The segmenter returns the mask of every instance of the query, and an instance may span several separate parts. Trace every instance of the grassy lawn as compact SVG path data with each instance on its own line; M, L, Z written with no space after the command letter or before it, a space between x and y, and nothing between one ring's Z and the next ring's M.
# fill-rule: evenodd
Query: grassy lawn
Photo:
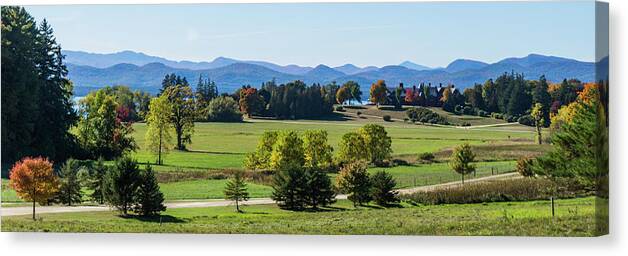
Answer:
M227 180L216 180L208 179L206 180L196 180L166 183L160 184L160 191L164 194L165 200L198 199L220 199L224 198L224 188ZM272 192L272 188L268 186L260 185L248 182L248 190L250 198L269 198Z
M17 197L16 192L9 187L9 181L10 180L2 178L1 193L1 201L4 202L23 202L22 200Z
M119 217L116 212L95 212L52 214L41 214L41 220L34 222L27 216L3 217L2 232L21 231L60 232L127 232L208 233L231 234L239 233L260 234L375 234L398 235L501 235L524 236L591 236L595 234L595 198L556 200L556 217L552 218L548 201L426 206L414 206L403 204L401 208L380 209L376 207L361 207L355 210L348 201L342 200L332 207L320 212L296 212L281 210L274 205L263 205L245 206L243 214L235 213L233 207L190 208L168 209L161 218L146 219Z
M253 151L261 134L265 131L289 129L300 131L308 129L323 129L329 132L329 142L333 147L337 146L342 135L348 132L356 130L366 123L354 121L326 121L306 120L290 121L254 120L250 122L238 123L195 123L195 132L192 138L193 143L188 146L188 152L172 151L164 157L164 166L155 166L155 170L160 171L207 169L241 169L245 154ZM491 128L466 130L457 128L423 126L396 122L382 122L392 139L393 155L415 154L425 152L434 152L464 143L469 143L474 145L485 144L490 142L527 141L532 142L534 138L533 131L510 130L506 128L493 129ZM143 149L145 142L144 137L146 130L146 124L138 123L134 125L135 131L133 135L140 149L134 155L140 162L155 162L155 156Z
M435 163L431 164L421 164L409 166L398 166L391 168L370 168L369 171L371 174L381 170L387 171L389 173L394 177L397 183L397 188L406 188L420 186L437 184L454 181L459 181L462 177L452 170L448 163ZM481 162L476 164L477 168L475 176L476 178L488 176L492 174L501 174L513 171L516 164L516 161L500 161L498 162ZM467 175L465 179L470 179L475 177L472 173L471 175ZM493 167L494 173L490 172Z
M457 125L467 122L473 125L484 125L501 124L506 123L506 121L499 119L479 117L480 116L464 115L458 115L444 111L442 108L434 107L429 107L427 108L446 118L451 123ZM404 106L402 110L395 110L393 106L380 106L380 110L373 106L365 106L361 107L349 107L345 108L345 111L352 114L356 114L358 111L365 115L381 117L385 115L389 115L393 118L397 119L402 120L407 117L405 111L414 106ZM370 116L365 118L371 118Z

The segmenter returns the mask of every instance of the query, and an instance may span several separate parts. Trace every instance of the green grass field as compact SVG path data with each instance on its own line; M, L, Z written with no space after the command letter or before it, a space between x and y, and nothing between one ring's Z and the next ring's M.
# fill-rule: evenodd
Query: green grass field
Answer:
M223 199L224 195L223 191L227 180L217 180L208 179L204 180L193 180L160 184L160 191L164 194L165 200L198 199ZM248 188L249 196L252 198L261 198L263 197L268 198L272 193L272 188L269 186L255 184L248 182Z
M301 131L308 129L324 129L329 132L329 144L336 148L342 135L348 132L358 130L364 123L353 121L262 121L256 120L252 122L236 123L196 123L192 143L188 147L188 151L184 152L174 150L164 157L164 166L154 166L157 171L213 169L241 169L245 154L254 150L259 138L264 131L279 130L287 129ZM492 142L500 142L517 141L521 143L531 143L535 137L532 131L510 130L502 128L496 129L489 128L468 130L457 128L424 126L400 123L392 123L382 122L392 140L393 155L417 154L424 152L434 152L464 143L468 143L476 145ZM156 156L144 149L146 126L142 123L136 123L134 127L135 131L133 135L140 149L132 155L142 162L155 162Z
M29 216L3 217L2 232L21 231L67 232L130 232L169 233L270 234L363 234L398 235L499 235L522 236L591 236L595 234L596 227L595 216L595 198L556 200L556 216L552 218L548 201L453 205L417 206L402 204L402 208L377 209L379 207L361 207L355 210L348 201L342 200L332 207L322 212L292 212L279 209L274 205L256 205L243 207L245 213L234 213L234 207L188 208L170 209L165 211L160 224L160 218L146 219L119 217L116 212L97 212L50 214L40 214L41 220L33 222Z

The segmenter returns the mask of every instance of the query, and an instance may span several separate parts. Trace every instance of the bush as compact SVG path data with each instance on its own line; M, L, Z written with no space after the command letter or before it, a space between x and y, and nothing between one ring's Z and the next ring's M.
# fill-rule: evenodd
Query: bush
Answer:
M456 107L455 105L454 112L457 115L462 115L464 113L463 108L463 106L459 105L457 105Z
M425 152L420 154L419 153L418 157L420 160L428 162L432 162L435 158L434 154L430 152Z
M449 124L445 118L436 113L429 109L421 107L416 107L418 108L411 108L406 111L406 114L409 119L413 122L429 123L434 124L440 124L447 125Z
M495 119L504 119L504 118L503 114L499 113L491 113L491 117Z
M359 118L362 114L362 112L361 111L357 111L357 113L356 113Z
M398 203L399 199L397 198L398 192L394 190L396 183L393 177L388 173L384 171L379 171L373 175L371 179L372 189L371 195L376 204L383 206L387 206L391 204Z
M531 115L525 115L520 117L519 117L517 121L520 124L530 126L535 126L535 122Z
M239 110L239 106L237 102L233 98L229 97L218 97L210 101L207 108L208 118L207 116L208 121L223 122L241 122L243 119L242 114Z
M464 106L463 111L464 114L467 115L475 115L475 112L473 108L469 106Z
M515 122L517 122L519 118L519 116L513 115L504 115L503 119L508 122L510 123Z
M486 111L482 110L478 110L478 112L477 110L478 116L484 117L488 117L489 115L490 114Z
M471 126L471 123L467 122L463 122L462 121L461 126L466 127Z
M345 112L345 110L343 106L339 105L335 107L335 110L339 112Z
M548 179L540 178L521 178L517 179L500 180L466 184L463 186L447 187L435 190L418 192L401 196L401 198L418 204L432 205L437 204L458 204L511 201L521 201L546 199L552 196L556 198L570 198L582 195L586 195L586 193L580 186L576 185L570 180L553 181Z
M387 122L391 122L392 120L391 121L391 116L389 115L384 115L383 118L383 120Z

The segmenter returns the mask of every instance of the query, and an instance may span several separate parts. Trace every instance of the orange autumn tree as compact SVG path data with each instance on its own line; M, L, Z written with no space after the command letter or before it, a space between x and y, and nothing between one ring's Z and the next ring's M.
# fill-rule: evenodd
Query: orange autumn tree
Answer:
M29 157L26 157L19 161L11 168L9 186L16 191L17 196L26 201L32 201L32 215L34 221L35 219L35 203L43 204L58 191L59 183L57 176L53 173L53 167L51 162L44 158L40 157L33 158Z

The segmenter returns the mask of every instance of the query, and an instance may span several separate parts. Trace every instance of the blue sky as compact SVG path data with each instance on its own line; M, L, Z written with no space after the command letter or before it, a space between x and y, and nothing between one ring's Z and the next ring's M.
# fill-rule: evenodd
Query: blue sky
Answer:
M493 62L508 57L535 53L573 58L585 61L594 61L594 1L563 2L451 2L343 4L247 4L165 5L86 5L30 6L26 9L39 21L45 17L52 25L58 40L64 49L104 53L132 50L176 60L209 61L219 56L250 60L265 60L280 64L318 65L323 64L334 66L350 63L360 66L373 65L379 66L397 64L406 60L433 67L446 65L458 57Z

